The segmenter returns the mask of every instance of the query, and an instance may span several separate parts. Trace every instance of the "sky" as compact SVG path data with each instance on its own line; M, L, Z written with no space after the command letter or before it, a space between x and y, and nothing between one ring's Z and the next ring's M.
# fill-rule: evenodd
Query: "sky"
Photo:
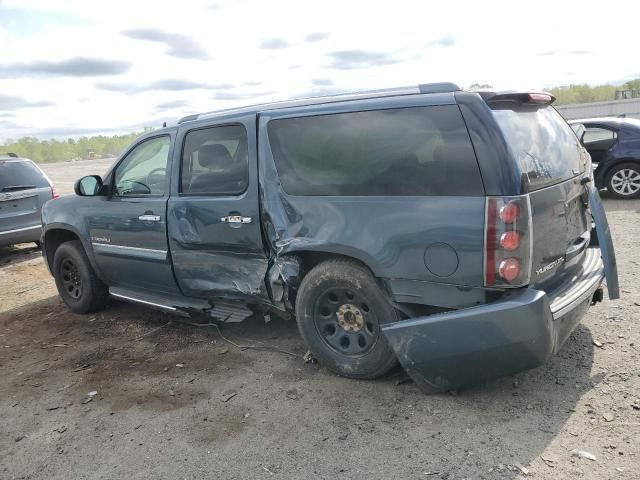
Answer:
M293 98L451 80L464 88L474 83L489 84L498 89L541 89L574 83L618 84L640 76L640 56L637 52L637 20L640 16L640 3L636 0L594 5L584 1L484 2L373 1L295 0L184 0L177 2L134 0L0 0L0 142L25 136L49 138L99 134L126 133L173 122L187 114Z

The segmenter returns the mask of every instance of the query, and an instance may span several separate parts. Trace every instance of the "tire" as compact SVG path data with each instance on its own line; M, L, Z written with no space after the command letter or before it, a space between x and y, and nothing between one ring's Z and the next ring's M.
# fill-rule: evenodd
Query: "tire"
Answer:
M105 284L98 278L89 261L80 241L75 240L63 243L57 248L54 254L53 267L55 282L60 296L69 309L75 313L84 314L94 312L105 307L109 299L108 290Z
M297 293L296 304L296 318L299 330L309 349L316 359L329 370L341 376L358 379L372 379L383 375L397 365L396 356L381 332L380 325L398 320L400 315L388 300L385 293L368 270L356 262L343 259L336 259L323 262L312 269L304 278Z
M620 199L640 198L640 165L633 163L624 163L613 167L606 173L605 184L609 193L613 196Z

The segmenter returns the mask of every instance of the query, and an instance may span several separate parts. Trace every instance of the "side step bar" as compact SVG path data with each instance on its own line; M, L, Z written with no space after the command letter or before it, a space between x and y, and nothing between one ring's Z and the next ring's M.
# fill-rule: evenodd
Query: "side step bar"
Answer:
M253 315L253 311L242 304L221 303L217 303L213 305L204 300L196 299L188 299L170 296L164 297L153 296L148 294L117 287L111 287L109 290L110 295L117 299L125 301L144 305L185 317L191 317L196 313L212 317L222 322L228 323L239 322Z
M185 302L184 299L168 297L159 297L140 292L112 286L109 290L110 295L117 299L125 301L144 305L161 310L183 316L189 317L189 310L198 310L204 312L212 307L208 302L204 301Z

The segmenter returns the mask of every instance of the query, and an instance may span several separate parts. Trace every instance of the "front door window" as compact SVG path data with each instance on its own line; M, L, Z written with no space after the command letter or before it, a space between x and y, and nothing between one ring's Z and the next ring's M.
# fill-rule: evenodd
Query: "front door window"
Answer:
M170 136L161 136L144 141L135 147L116 168L113 194L119 196L164 196L166 182L167 164L169 154Z

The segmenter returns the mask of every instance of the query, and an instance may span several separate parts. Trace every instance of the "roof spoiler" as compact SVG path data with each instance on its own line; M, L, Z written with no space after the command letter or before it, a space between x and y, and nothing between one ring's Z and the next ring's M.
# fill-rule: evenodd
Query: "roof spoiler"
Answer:
M19 157L16 153L10 152L6 152L8 153L0 153L0 156L6 156L12 158L19 158Z
M493 104L501 102L512 102L545 105L551 105L556 99L556 97L546 92L501 92L497 93L493 92L479 92L480 96L489 104Z

